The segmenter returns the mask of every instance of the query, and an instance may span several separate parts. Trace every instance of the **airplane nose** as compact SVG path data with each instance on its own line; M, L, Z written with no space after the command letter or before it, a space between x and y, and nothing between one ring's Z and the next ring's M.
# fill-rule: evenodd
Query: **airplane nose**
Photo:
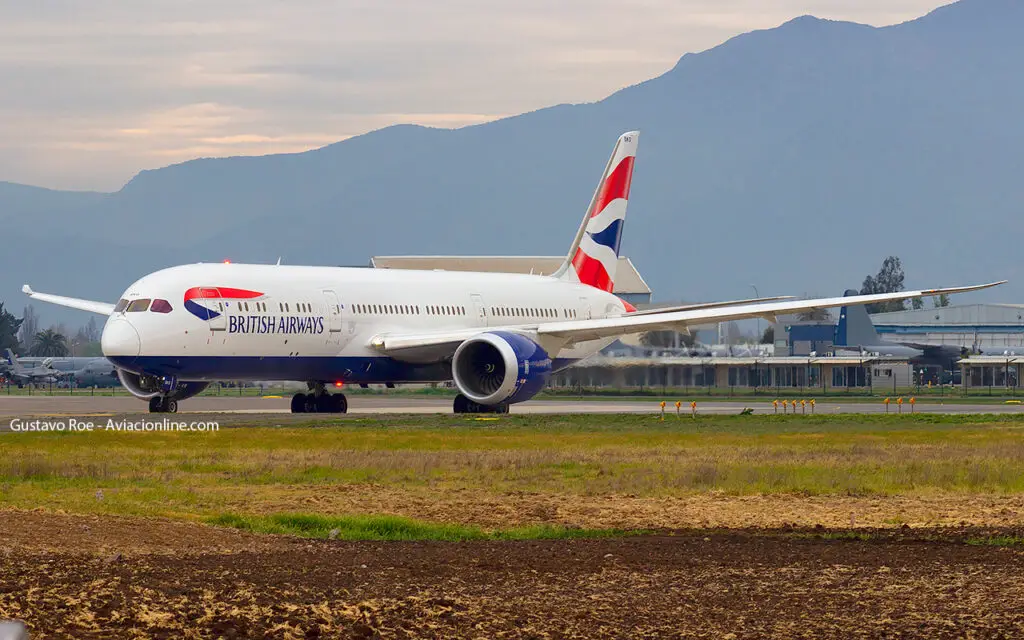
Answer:
M105 325L101 338L101 349L105 357L111 358L134 359L139 355L141 347L140 337L137 331L130 322L122 318L111 318Z

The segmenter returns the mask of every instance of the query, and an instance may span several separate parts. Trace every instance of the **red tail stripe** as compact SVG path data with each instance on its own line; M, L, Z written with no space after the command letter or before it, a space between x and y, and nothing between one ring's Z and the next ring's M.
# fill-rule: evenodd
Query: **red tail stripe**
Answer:
M574 267L581 283L609 292L613 290L613 284L609 276L601 262L585 254L582 249L578 249L572 261Z
M620 198L628 200L635 158L629 155L621 161L609 175L602 186L595 204L591 217L598 216L610 202Z

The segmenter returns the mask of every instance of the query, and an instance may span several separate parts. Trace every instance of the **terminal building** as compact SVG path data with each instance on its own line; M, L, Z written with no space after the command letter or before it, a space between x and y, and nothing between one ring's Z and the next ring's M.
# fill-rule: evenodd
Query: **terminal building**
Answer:
M883 393L908 388L915 384L913 368L906 359L871 356L775 357L709 357L661 356L653 358L611 356L599 354L554 375L551 385L557 388L591 388L702 390L715 389L745 391L762 389L766 392L797 391L825 394L839 390L847 391L854 389Z

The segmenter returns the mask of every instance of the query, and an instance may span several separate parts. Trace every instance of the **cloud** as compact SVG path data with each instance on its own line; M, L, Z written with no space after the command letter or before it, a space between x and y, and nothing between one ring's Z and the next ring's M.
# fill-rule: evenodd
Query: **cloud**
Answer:
M434 0L365 0L286 2L282 0L88 0L0 1L0 86L5 87L0 109L0 179L57 187L116 189L138 171L201 155L230 155L304 150L401 121L455 128L558 103L598 100L618 89L665 72L684 53L706 49L746 30L772 27L801 13L884 25L912 18L931 10L934 0L642 0L626 3L610 0Z

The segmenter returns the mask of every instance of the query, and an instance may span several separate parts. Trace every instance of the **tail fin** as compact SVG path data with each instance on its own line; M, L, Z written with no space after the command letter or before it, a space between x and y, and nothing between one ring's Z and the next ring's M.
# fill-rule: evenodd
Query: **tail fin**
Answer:
M879 336L864 305L855 305L851 307L845 306L841 308L839 320L836 329L834 344L838 346L864 346L877 345L881 343ZM857 290L846 290L843 296L860 295Z
M613 290L620 246L638 143L639 132L634 131L625 133L619 137L584 218L562 266L554 275L564 280L577 281L609 292Z
M18 361L12 350L9 348L5 350L6 358L9 365L12 366L15 372L20 372L22 369L22 367Z

